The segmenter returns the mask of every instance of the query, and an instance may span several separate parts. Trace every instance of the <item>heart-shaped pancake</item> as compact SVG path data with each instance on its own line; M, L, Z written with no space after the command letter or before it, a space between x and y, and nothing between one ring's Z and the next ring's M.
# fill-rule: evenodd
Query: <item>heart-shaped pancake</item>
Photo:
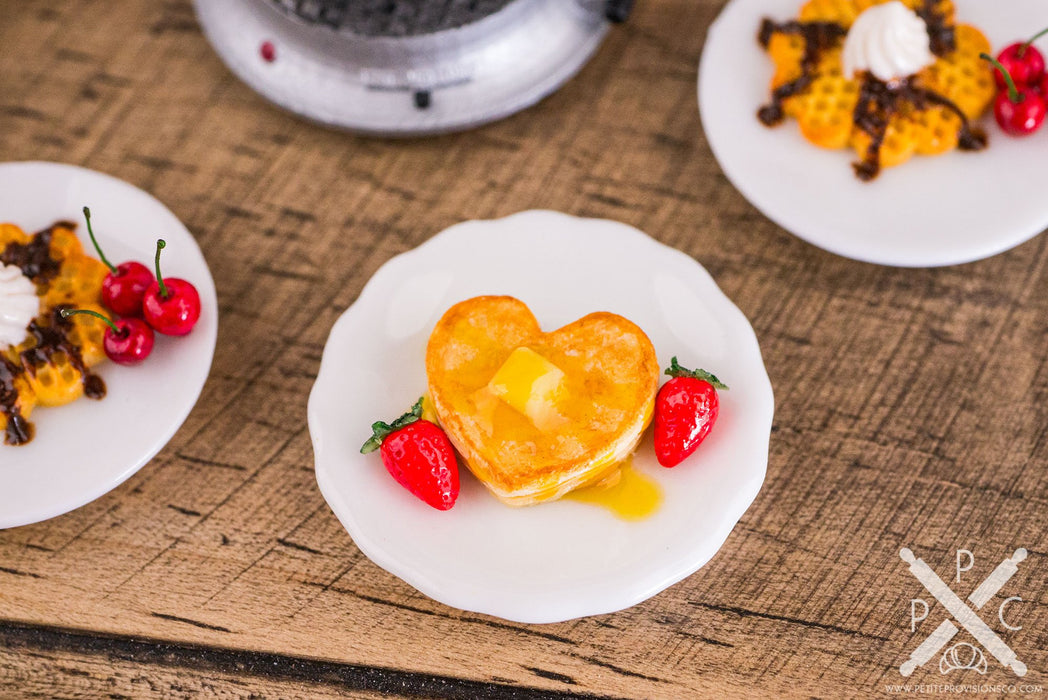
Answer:
M604 312L593 313L546 334L526 304L509 296L481 296L463 301L450 308L436 325L427 345L426 364L431 405L450 439L472 472L501 500L510 505L526 505L558 498L578 487L602 479L634 450L652 416L660 369L652 343L639 327L621 316Z

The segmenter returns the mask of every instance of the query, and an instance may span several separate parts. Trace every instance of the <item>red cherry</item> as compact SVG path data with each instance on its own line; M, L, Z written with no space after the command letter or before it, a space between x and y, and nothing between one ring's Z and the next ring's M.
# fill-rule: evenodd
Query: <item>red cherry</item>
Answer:
M106 329L103 340L103 347L107 356L116 363L129 366L139 364L150 355L154 345L154 332L142 319L129 318L113 321L95 311L83 309L63 309L60 314L64 317L76 314L92 315L105 321L109 327Z
M153 273L142 264L134 261L129 261L116 266L116 272L110 272L103 281L101 297L104 305L118 315L126 317L140 317L142 313L142 305L145 292L155 281Z
M1045 71L1045 63L1043 55L1034 47L1026 43L1017 42L1008 46L1000 52L997 59L1016 83L1033 84L1039 82ZM999 88L1006 88L1006 82L1001 74L997 73L994 78Z
M161 250L167 245L163 239L157 241L156 263L156 281L151 284L144 295L142 308L145 320L153 329L162 334L178 336L185 335L191 332L201 313L201 305L199 295L195 287L187 281L176 278L164 279L161 274L159 263Z
M1038 84L1031 86L1033 90L1037 92L1042 98L1048 99L1048 73L1046 73Z
M1039 94L1028 88L1017 91L1019 99L1017 103L1013 101L1007 92L1000 92L994 102L994 114L997 122L1004 131L1013 136L1024 136L1032 133L1040 127L1046 116L1046 102Z
M1000 127L1007 133L1014 136L1027 135L1037 130L1044 121L1046 113L1046 104L1044 99L1033 89L1024 84L1022 90L1017 89L1013 78L1001 63L983 52L979 57L992 63L995 69L1005 82L1007 89L999 91L994 103L994 115Z
M146 292L143 302L144 318L157 332L168 335L180 336L190 333L199 317L201 308L199 296L193 284L180 279L172 278L165 281L168 296L164 296L159 283L154 282Z
M146 289L155 281L152 272L142 264L134 261L126 262L114 267L107 259L101 249L93 233L89 208L85 206L83 210L89 235L100 259L110 270L103 281L101 296L103 303L115 313L121 316L141 316L142 299Z
M107 356L118 364L129 365L139 364L149 356L154 346L154 334L152 328L139 318L125 318L115 321L116 331L111 328L106 330L103 345Z

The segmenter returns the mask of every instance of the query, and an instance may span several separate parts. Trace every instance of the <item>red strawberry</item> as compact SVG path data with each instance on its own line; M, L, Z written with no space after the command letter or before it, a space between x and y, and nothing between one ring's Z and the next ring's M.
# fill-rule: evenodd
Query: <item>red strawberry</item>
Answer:
M681 367L673 356L670 367L664 372L672 378L661 387L657 395L654 416L654 445L658 462L665 467L674 467L694 452L710 431L718 417L719 405L717 389L728 389L715 376L701 369L693 371Z
M380 421L372 424L373 436L361 447L361 453L366 454L379 448L383 463L395 480L416 496L438 510L448 510L455 504L459 491L459 479L457 462L453 449L444 431L433 423L422 419L422 398L408 412L390 424Z

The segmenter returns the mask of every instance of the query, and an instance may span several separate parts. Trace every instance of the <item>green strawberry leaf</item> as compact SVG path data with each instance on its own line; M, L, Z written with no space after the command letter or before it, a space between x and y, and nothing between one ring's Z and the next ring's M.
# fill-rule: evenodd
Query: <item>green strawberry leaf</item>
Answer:
M367 454L380 448L385 438L399 430L421 419L422 413L422 396L412 407L411 410L398 418L390 424L382 421L378 421L372 424L373 435L363 444L360 450L361 454Z
M676 356L671 358L670 367L666 369L665 374L674 377L690 377L706 381L711 384L714 388L721 390L728 390L728 387L723 383L713 374L702 369L690 370L679 365Z

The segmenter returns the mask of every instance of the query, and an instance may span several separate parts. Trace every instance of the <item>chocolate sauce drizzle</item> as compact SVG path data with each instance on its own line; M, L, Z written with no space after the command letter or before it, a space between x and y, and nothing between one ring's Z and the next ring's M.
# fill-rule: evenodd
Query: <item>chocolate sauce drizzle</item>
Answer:
M815 71L822 53L840 43L847 34L847 29L839 24L832 22L805 22L791 21L779 24L765 18L762 22L758 38L761 45L767 50L772 36L775 32L798 34L804 39L805 48L801 63L802 73L799 77L778 87L773 91L771 103L760 108L757 115L761 122L770 127L781 123L784 118L782 104L784 100L807 90L816 77Z
M860 180L869 182L880 172L879 153L884 141L891 116L904 104L909 103L918 111L926 108L930 104L946 107L961 119L961 127L958 133L958 149L966 151L978 151L987 146L987 135L980 129L972 127L966 115L949 99L929 89L916 86L911 78L888 84L867 73L863 79L858 100L853 115L853 120L857 127L871 137L864 159L852 165L855 173Z
M947 23L945 14L936 9L940 0L924 0L923 5L916 10L916 14L925 22L930 41L930 48L933 54L943 58L956 49L956 37L954 25Z
M49 325L41 325L38 318L31 321L28 327L28 331L35 341L34 346L21 352L22 362L27 371L35 376L36 369L51 362L56 354L63 353L73 368L80 372L85 396L92 399L102 399L106 393L106 387L103 380L88 369L84 362L79 348L68 336L73 327L72 321L62 316L61 311L70 307L66 305L58 305L51 312Z
M0 354L0 411L6 418L6 424L4 442L9 445L22 445L32 440L34 433L33 427L17 408L17 403L19 395L14 383L16 378L23 374L23 369Z
M39 318L32 320L27 329L35 341L33 346L20 353L21 367L0 355L0 411L7 419L4 442L10 445L20 445L31 441L34 433L32 424L22 415L17 406L19 395L15 385L15 379L27 371L35 377L37 369L52 362L56 354L64 354L68 362L80 373L85 397L98 400L107 395L104 381L88 369L83 360L79 347L69 337L73 322L61 315L61 310L70 307L63 305L54 308L50 313L48 325L42 325Z
M853 123L871 138L863 160L852 164L856 174L862 181L871 181L880 171L879 156L891 117L906 103L922 111L930 104L945 107L959 117L961 124L958 134L958 149L968 151L976 151L987 147L987 137L983 131L972 126L964 113L954 102L932 90L915 85L911 77L887 84L866 72L863 78L857 103L853 113ZM772 101L758 110L757 117L766 126L776 126L784 120L783 100L806 91L817 77L816 70L822 53L837 46L846 37L848 29L836 22L793 22L777 23L765 17L759 30L758 41L766 50L774 32L796 34L803 38L805 47L801 62L802 75L772 91ZM955 28L946 21L945 14L937 10L939 0L924 0L923 5L915 11L927 25L931 52L943 58L956 49Z
M0 255L0 263L19 267L25 276L39 284L46 282L58 274L60 267L60 261L54 259L50 254L50 246L54 230L58 228L75 229L76 223L60 221L47 228L34 234L27 244L9 243Z

